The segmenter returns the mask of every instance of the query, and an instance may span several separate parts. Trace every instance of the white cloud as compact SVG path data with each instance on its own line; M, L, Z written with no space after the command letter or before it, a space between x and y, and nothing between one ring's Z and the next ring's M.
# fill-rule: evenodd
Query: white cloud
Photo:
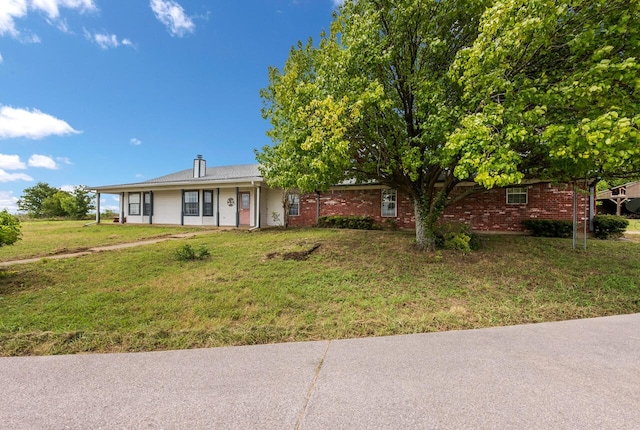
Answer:
M40 12L46 14L48 18L47 22L58 27L61 31L70 32L65 20L60 20L60 8L75 9L82 13L88 11L93 11L98 10L93 0L1 0L0 5L0 36L8 35L24 42L37 43L40 41L39 36L30 33L27 29L27 34L19 30L16 26L15 20L25 18L30 11Z
M0 63L2 63L4 59L3 58L1 54L0 55Z
M338 7L344 4L344 0L332 0L333 5L336 7Z
M0 190L0 210L7 209L11 213L18 213L17 204L18 198L14 196L11 191L4 191Z
M36 109L23 109L6 106L0 106L0 139L15 138L22 137L32 139L39 139L53 135L59 135L57 136L81 133L74 129L66 122Z
M55 161L51 157L43 155L37 154L33 154L28 161L28 165L31 167L47 168L48 169L55 170L59 168Z
M58 188L63 191L70 192L70 193L74 191L77 186L75 185L62 185L62 186Z
M184 10L180 4L172 0L150 0L150 6L156 17L160 22L166 26L171 35L181 37L188 33L193 33L195 30L195 25L192 19L186 15Z
M131 137L130 142L132 145L136 145L137 146L142 144L142 143L139 139L135 138L132 138Z
M134 46L132 42L128 39L117 40L119 39L115 34L97 33L90 33L88 30L84 29L84 34L86 39L95 43L102 49L116 48L121 45L130 47Z
M17 155L0 154L0 168L3 169L11 170L26 169L26 164L19 159L21 158Z
M68 165L72 165L73 164L69 158L67 157L56 157L56 161L57 161L60 163Z
M11 182L20 180L29 181L33 181L33 178L28 175L20 173L11 174L2 169L0 169L0 182Z

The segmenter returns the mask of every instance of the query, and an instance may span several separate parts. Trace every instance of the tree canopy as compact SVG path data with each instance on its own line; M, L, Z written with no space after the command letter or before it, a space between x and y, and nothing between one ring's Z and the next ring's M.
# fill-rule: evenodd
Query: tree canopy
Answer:
M297 43L282 69L269 69L269 86L262 90L263 115L273 125L268 134L275 143L256 152L264 174L272 185L304 191L323 190L346 179L379 182L407 193L414 202L417 246L433 247L433 227L445 206L452 203L451 190L462 180L474 181L485 188L515 184L527 176L560 180L637 172L640 161L638 99L639 2L630 0L557 2L548 0L505 0L496 2L457 0L347 0L334 17L329 33L322 33L318 42Z
M52 187L45 183L40 182L34 186L27 188L23 191L23 196L17 201L18 209L35 218L50 217L65 217L79 219L86 217L90 210L94 209L93 201L93 197L87 188L82 186L75 187L72 192L65 191Z

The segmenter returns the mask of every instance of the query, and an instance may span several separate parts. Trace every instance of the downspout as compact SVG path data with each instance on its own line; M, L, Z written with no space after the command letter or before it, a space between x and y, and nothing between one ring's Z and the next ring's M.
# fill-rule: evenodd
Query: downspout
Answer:
M185 198L185 194L184 189L180 191L182 196L181 201L182 199L181 206L181 220L180 225L184 226L184 210Z
M150 191L150 204L149 223L150 225L153 224L152 218L153 220L154 204L154 200L153 191Z
M236 221L235 225L237 229L239 226L239 215L240 205L238 200L239 198L239 187L236 187L236 196L235 200L236 204Z
M100 224L101 219L100 212L100 192L96 193L96 223L99 224Z
M219 199L220 193L220 189L219 187L215 190L217 190L216 197L216 226L219 227L220 225L220 197Z

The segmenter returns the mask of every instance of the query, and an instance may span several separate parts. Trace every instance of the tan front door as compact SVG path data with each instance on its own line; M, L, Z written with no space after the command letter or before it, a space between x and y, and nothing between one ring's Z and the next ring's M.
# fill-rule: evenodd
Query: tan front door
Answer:
M250 203L250 192L242 192L238 194L240 198L239 207L239 225L250 225L250 210L251 212Z

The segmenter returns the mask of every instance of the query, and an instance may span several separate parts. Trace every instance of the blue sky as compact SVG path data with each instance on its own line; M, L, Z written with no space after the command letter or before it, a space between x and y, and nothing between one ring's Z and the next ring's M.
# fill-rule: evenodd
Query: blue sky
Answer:
M16 211L16 202L26 188L43 181L54 187L68 189L78 185L98 186L142 181L189 168L197 154L202 154L209 166L254 163L254 150L272 142L264 135L270 124L261 117L259 90L268 84L268 66L282 67L292 45L328 28L338 0L0 0L0 210ZM116 204L112 196L105 196L101 206L110 208Z

